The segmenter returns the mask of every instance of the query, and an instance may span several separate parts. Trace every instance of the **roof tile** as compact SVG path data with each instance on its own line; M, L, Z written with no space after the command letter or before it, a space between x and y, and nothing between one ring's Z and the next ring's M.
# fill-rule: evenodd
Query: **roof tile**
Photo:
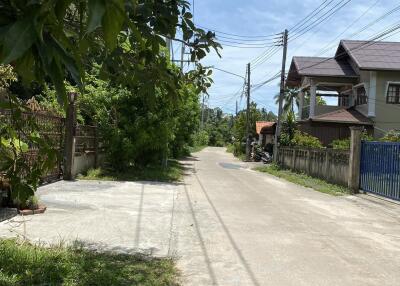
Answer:
M331 122L345 123L356 124L372 125L373 123L370 119L363 115L355 109L353 108L349 108L347 109L342 109L331 112L316 116L311 119L312 121Z

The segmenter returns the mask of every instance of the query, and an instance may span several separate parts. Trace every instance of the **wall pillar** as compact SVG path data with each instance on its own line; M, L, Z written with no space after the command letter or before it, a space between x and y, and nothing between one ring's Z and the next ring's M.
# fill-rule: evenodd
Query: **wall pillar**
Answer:
M297 149L293 149L292 153L291 168L294 172L296 169L296 161L297 153Z
M304 93L301 89L298 94L299 100L299 110L298 115L300 120L303 119L303 115L304 101Z
M359 192L360 171L361 153L361 138L363 127L350 127L351 133L350 151L349 166L349 171L348 186L350 190L351 190L353 194Z
M368 101L368 117L375 117L376 104L376 100L377 82L377 76L375 71L370 71L370 78L369 87L367 91Z
M311 118L315 116L316 103L317 103L316 97L317 87L314 81L312 80L311 79L310 96L310 113L309 117Z
M75 148L76 123L76 108L75 103L77 95L76 93L68 93L68 105L66 114L65 129L65 135L64 158L64 167L63 180L74 180L74 174L73 170L74 166Z

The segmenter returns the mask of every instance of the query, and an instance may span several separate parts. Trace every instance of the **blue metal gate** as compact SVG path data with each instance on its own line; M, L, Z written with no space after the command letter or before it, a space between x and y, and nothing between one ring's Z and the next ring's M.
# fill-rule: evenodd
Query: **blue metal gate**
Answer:
M396 200L400 200L400 143L382 142L362 142L361 155L361 166L360 185L362 190Z

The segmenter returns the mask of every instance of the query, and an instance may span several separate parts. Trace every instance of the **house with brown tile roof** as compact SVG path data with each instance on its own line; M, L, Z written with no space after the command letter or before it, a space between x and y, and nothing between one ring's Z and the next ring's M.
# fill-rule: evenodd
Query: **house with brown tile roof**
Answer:
M258 134L259 138L259 143L261 146L265 146L267 144L273 144L276 130L276 122L266 121L256 121L256 133Z
M361 125L377 138L383 136L387 131L400 128L400 42L379 42L342 40L337 49L335 56L331 58L313 57L293 57L286 82L287 86L298 89L300 105L299 110L299 125L301 129L319 138L323 143L328 144L333 140L348 138L350 134L348 126ZM318 105L317 96L328 96L337 98L337 105Z

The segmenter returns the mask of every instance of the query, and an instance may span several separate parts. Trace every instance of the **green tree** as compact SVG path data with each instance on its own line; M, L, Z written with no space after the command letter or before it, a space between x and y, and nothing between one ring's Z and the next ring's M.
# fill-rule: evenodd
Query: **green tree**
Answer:
M13 63L18 74L26 81L38 80L42 82L47 76L55 86L60 104L66 104L66 93L64 79L68 79L82 89L86 66L94 60L102 65L102 76L109 77L128 85L141 80L143 92L153 92L156 85L163 84L172 91L177 77L170 75L166 55L160 49L166 46L165 37L175 39L177 27L181 29L183 34L183 42L190 47L192 61L196 62L205 57L212 47L218 52L219 44L214 41L214 34L194 27L189 3L184 0L169 1L87 0L51 0L35 1L23 0L19 1L5 0L0 3L0 46L1 50L0 63ZM195 84L205 90L210 85L208 81L200 78ZM208 75L208 70L199 69L203 76Z
M208 133L209 139L209 146L224 146L231 141L232 135L232 116L224 113L221 108L208 108L206 107L204 111L204 129Z
M279 137L280 143L284 146L291 146L293 142L297 128L296 120L294 112L291 111L286 114L285 119L282 123L281 132L280 139Z
M176 151L171 145L180 146L193 128L181 123L191 117L186 108L195 105L200 92L206 92L212 83L210 70L197 64L195 69L185 74L170 64L165 38L170 38L182 42L189 47L192 62L197 63L213 49L218 53L221 46L214 40L214 34L195 27L192 20L189 2L185 0L163 1L131 0L43 0L39 1L21 0L6 0L0 2L0 63L12 65L21 80L26 84L37 83L41 86L48 85L48 89L44 91L42 101L46 102L60 113L50 97L55 98L63 108L66 104L66 93L69 88L79 90L80 120L84 122L99 122L108 148L109 156L115 168L119 168L159 161ZM16 124L6 126L7 133L1 133L1 138L13 140L9 135L21 132L22 117L15 117ZM21 101L15 100L12 105L6 106L20 113ZM37 186L35 179L25 184L34 190ZM176 39L176 33L179 28L183 34L183 39ZM51 158L51 149L41 148ZM42 141L33 135L30 140Z
M283 105L282 110L284 114L285 114L289 112L294 112L294 105L296 105L298 109L299 107L299 102L298 93L298 89L286 88L284 92L283 103L282 101ZM275 95L275 103L279 105L279 101L280 95L279 93Z
M246 133L247 119L246 110L241 110L243 111L240 111L235 119L233 131L234 138L238 141L242 141L246 140L247 135ZM255 138L258 136L256 132L256 121L260 121L262 119L262 115L261 110L257 108L257 104L253 102L251 102L250 107L250 133L251 137Z

